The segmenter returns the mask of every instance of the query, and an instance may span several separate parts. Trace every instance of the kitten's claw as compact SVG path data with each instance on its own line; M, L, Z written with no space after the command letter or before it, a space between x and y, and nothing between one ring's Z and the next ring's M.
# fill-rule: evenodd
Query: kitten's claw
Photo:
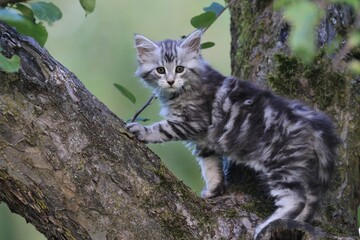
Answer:
M139 141L145 142L146 131L145 127L138 123L134 122L126 124L126 127L130 132L134 134Z

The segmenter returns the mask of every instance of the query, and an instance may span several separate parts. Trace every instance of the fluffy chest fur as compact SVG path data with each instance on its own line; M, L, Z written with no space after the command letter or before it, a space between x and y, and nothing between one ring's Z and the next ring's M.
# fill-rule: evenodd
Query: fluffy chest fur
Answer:
M213 101L215 97L217 89L220 86L220 82L217 83L215 87L215 82L210 82L206 79L201 79L201 86L195 91L191 91L185 92L179 95L169 99L160 99L161 103L161 115L168 119L175 121L185 122L192 126L199 133L203 134L207 132L212 120L212 115Z

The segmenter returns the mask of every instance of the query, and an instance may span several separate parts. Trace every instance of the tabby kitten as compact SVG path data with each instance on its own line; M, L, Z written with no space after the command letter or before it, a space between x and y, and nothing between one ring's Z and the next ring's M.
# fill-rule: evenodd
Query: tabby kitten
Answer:
M261 89L246 81L221 75L203 60L200 53L200 43L202 31L198 30L181 40L168 40L154 42L141 35L134 36L138 60L137 74L155 92L161 103L161 113L166 119L146 127L136 123L130 123L126 126L139 140L148 143L158 143L177 140L183 140L190 144L200 165L206 186L202 193L203 198L216 197L224 192L224 176L222 164L223 157L233 162L244 164L262 174L270 190L270 195L274 197L277 210L263 223L257 227L255 236L267 225L274 220L282 218L308 221L312 218L321 198L328 187L334 168L338 138L335 133L332 123L325 114L315 111L301 103L280 97L270 91Z

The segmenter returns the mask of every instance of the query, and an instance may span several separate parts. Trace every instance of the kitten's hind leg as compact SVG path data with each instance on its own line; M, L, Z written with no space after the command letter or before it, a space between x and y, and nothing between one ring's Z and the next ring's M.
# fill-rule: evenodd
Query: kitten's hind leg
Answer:
M294 219L301 213L305 206L305 197L303 193L303 189L295 183L290 190L290 188L284 188L284 186L278 187L275 189L271 190L270 194L275 198L275 204L278 208L267 220L258 226L256 228L255 232L254 239L257 239L258 234L270 223L275 220L280 219Z
M312 221L314 214L319 206L321 196L319 196L319 192L315 193L310 193L306 194L306 204L303 210L302 211L295 219L296 220L306 222Z
M214 153L213 152L205 151L204 150L199 152L197 160L201 166L202 176L206 184L206 186L201 195L204 198L211 198L223 194L225 188L224 185L224 176L222 164L222 158Z

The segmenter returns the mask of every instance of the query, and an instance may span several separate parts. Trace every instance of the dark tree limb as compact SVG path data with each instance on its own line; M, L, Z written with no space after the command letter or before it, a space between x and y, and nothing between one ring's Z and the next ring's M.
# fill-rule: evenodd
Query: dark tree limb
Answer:
M261 213L253 205L258 201L256 197L239 192L230 192L224 196L207 201L202 200L167 170L157 156L144 145L138 142L124 127L124 122L117 117L92 95L85 88L75 76L53 58L31 38L21 36L5 25L0 24L0 43L5 56L19 55L21 59L20 73L12 74L0 72L0 201L7 203L10 209L24 217L49 239L240 239L251 239L255 227L260 220ZM312 229L301 227L299 231L312 235ZM279 222L275 231L288 224ZM323 233L330 238L331 234Z

